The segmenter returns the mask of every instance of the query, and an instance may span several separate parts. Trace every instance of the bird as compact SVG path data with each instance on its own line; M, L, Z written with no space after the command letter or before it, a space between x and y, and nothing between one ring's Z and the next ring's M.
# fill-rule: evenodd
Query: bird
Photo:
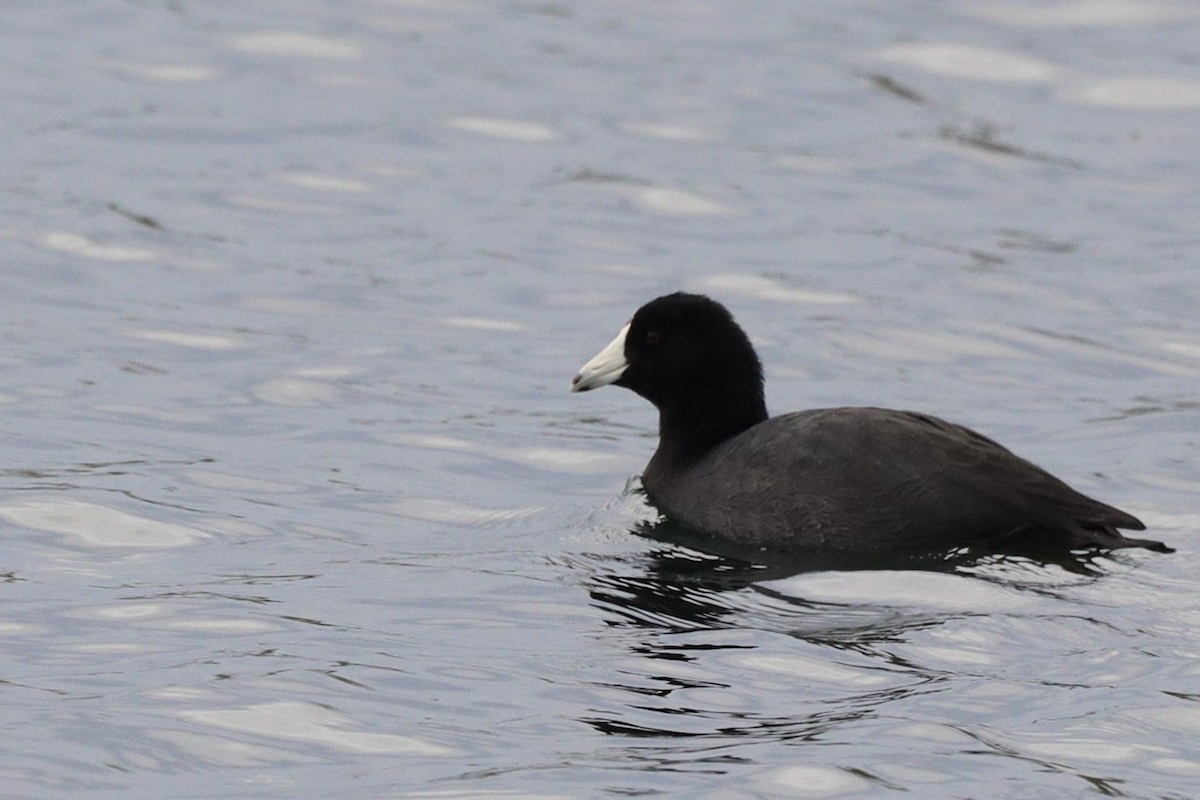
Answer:
M658 446L640 477L646 496L667 518L697 532L755 550L861 555L980 548L999 552L1012 543L1052 550L1106 551L1134 546L1168 554L1174 549L1158 541L1125 537L1120 530L1145 530L1137 517L1087 496L981 433L926 413L869 406L819 408L769 416L765 402L763 368L749 338L726 307L704 295L675 292L643 304L612 341L579 369L570 384L574 393L611 385L628 388L654 405L659 412Z

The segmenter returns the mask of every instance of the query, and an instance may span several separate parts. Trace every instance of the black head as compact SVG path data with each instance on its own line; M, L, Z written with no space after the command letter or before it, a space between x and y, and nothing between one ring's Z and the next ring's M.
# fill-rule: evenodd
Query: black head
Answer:
M674 437L680 447L704 449L767 418L761 366L749 339L724 306L702 295L676 293L658 298L641 307L615 340L582 368L573 382L573 390L582 391L611 383L631 389L653 403L660 410L660 427L663 438Z

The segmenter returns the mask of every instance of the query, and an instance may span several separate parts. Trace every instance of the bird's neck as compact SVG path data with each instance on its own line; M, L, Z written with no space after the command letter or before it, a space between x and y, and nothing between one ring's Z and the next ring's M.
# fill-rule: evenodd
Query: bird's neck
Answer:
M700 457L724 441L767 419L768 415L761 389L745 391L732 391L732 387L710 387L708 391L679 398L670 405L659 408L659 451L663 458L672 461L685 461Z

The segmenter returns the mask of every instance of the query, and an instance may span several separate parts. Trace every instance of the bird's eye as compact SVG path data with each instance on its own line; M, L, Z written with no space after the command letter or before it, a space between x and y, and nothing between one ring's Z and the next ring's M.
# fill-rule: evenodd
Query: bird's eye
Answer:
M651 331L646 334L645 339L646 344L650 345L654 345L658 344L661 338L660 335L657 331Z

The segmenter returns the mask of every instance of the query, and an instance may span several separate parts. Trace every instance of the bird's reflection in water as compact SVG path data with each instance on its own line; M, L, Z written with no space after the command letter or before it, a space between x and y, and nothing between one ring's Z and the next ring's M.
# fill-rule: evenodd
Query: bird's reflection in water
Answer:
M944 552L914 549L880 553L841 553L776 550L750 547L692 530L665 517L638 523L630 532L642 537L678 547L655 552L652 570L665 578L702 578L730 589L738 589L758 582L781 579L802 573L819 571L912 570L976 574L980 566L1013 560L1053 567L1081 576L1100 576L1104 572L1099 563L1113 551L1095 549L1073 550L1041 545L1036 538L1013 538L991 545L968 545Z
M645 761L648 768L720 769L734 755L724 750L747 737L813 741L832 736L839 726L868 720L916 695L940 692L955 684L955 675L934 659L913 658L927 640L919 633L993 614L985 602L914 604L876 600L833 602L802 597L782 579L820 570L846 571L846 581L871 582L870 570L939 572L946 581L984 579L998 594L1028 588L1039 594L1102 576L1101 553L993 553L963 549L948 553L908 553L863 560L741 550L665 520L639 524L633 532L655 544L635 557L625 556L591 564L588 591L626 655L621 669L601 686L611 701L613 690L623 700L594 709L580 720L606 734L638 738L611 755L620 761ZM781 682L787 687L783 706L778 691L763 693L754 687ZM1044 580L1029 586L1024 579L1038 573Z

